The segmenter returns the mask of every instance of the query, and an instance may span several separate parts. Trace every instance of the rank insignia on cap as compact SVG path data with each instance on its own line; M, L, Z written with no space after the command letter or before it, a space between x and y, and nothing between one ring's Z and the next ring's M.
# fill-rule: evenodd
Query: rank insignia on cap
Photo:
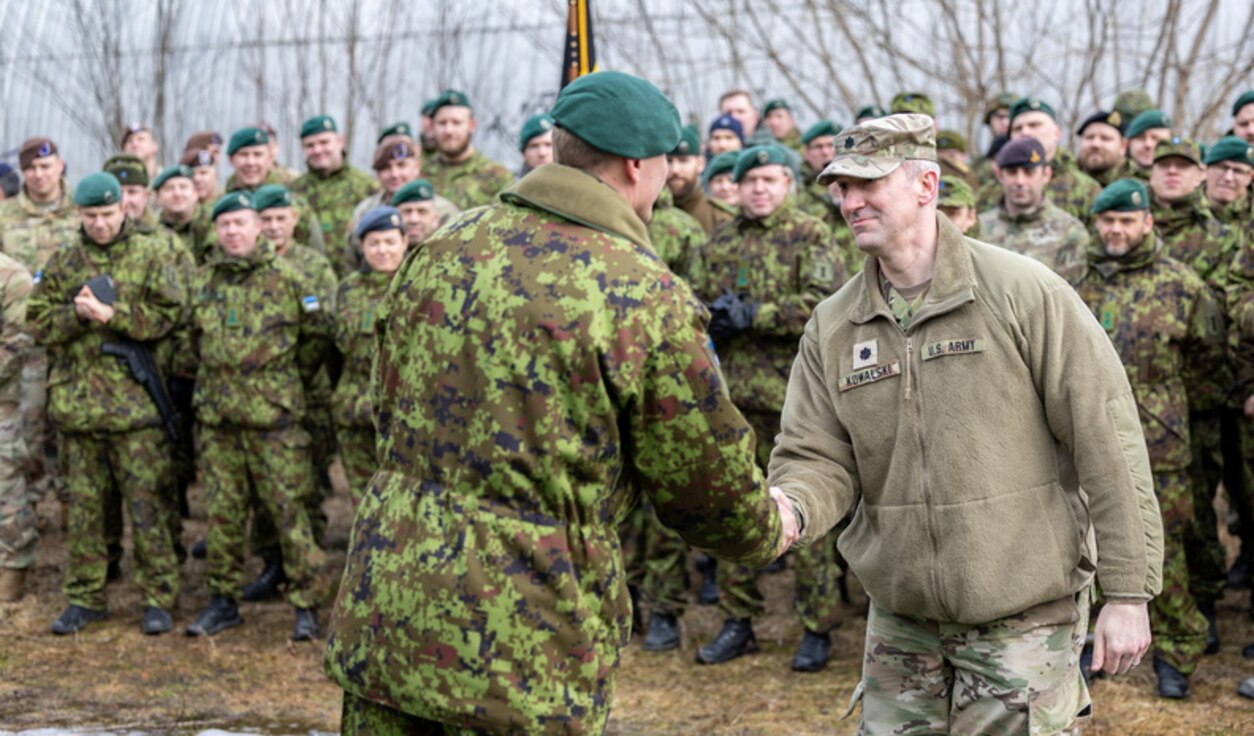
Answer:
M1122 115L1117 111L1113 111L1107 118L1107 122L1111 125L1115 127L1120 127L1122 120Z
M398 215L393 214L390 218L391 224L395 227L400 227L401 223L400 219Z
M320 303L317 296L313 295L309 295L302 298L302 304L305 312L314 312L320 310Z
M844 144L844 148L849 149L853 148L855 144L854 137L850 136L846 138Z
M1027 106L1034 110L1039 110L1041 106L1041 102L1036 99L1031 99Z
M873 339L868 341L857 343L853 346L853 362L852 369L857 370L878 364L878 339Z
M761 164L768 164L770 157L770 153L765 150L760 150L757 155L757 161Z
M197 162L199 166L209 166L213 164L211 151L201 149L197 155Z
M1032 151L1029 158L1030 162L1034 164L1040 162L1041 158L1038 152Z
M41 144L38 150L39 157L45 157L51 154L51 144L44 142L46 143Z
M1139 207L1142 203L1142 194L1138 191L1133 191L1130 195L1130 200L1133 205Z

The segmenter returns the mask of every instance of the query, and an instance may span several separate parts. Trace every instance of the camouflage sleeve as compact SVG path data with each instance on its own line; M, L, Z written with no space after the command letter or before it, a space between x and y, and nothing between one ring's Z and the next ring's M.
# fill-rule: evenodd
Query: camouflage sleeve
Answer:
M1241 250L1234 259L1230 269L1226 295L1228 315L1235 343L1236 364L1238 389L1241 393L1240 399L1254 394L1254 242L1245 242Z
M1225 385L1231 377L1230 369L1226 366L1229 360L1225 318L1219 301L1209 287L1192 273L1187 270L1184 274L1190 287L1189 291L1194 297L1188 320L1186 340L1182 347L1185 353L1185 358L1182 372L1190 407L1215 406L1223 403L1233 386ZM1215 377L1222 377L1223 383L1217 383Z
M178 347L171 361L171 370L176 375L192 377L196 375L199 362L200 329L195 319L196 306L203 292L208 286L213 271L211 266L205 265L199 267L192 273L189 286L188 317L184 328L179 336Z
M0 384L5 384L20 372L24 357L32 342L26 331L26 321L27 303L32 287L29 274L23 269L15 269L8 274L3 287L3 294L0 306L3 321L0 327Z
M27 306L28 330L37 344L45 346L58 345L73 341L88 330L88 324L78 316L73 302L74 294L68 293L60 272L64 254L68 250L62 250L53 254L46 264L39 280L32 293Z
M317 284L318 292L326 301L325 309L329 315L334 315L336 309L339 281L329 259L324 258L320 260L320 271L317 275Z
M1087 255L1091 240L1089 232L1078 220L1069 228L1066 234L1066 247L1059 251L1064 254L1064 259L1058 264L1057 273L1074 286L1082 280L1088 268Z
M798 248L789 291L779 293L774 301L761 303L752 327L760 333L781 337L800 337L815 307L824 299L834 293L848 278L845 262L834 245L830 230L825 224L814 220L811 233L803 235L807 243Z
M294 236L296 240L322 254L326 254L326 242L324 238L321 224L314 209L305 196L293 193L292 199L294 207L298 213L299 219Z
M326 362L331 348L332 330L332 309L318 297L317 287L307 279L294 275L290 291L302 306L296 354L296 358L303 384L307 387L311 385L319 370ZM308 299L312 296L316 299L312 302Z
M110 329L138 341L151 341L165 336L177 327L186 315L186 308L188 295L183 266L162 257L165 253L153 247L147 260L140 300L129 302L120 300L113 304L114 314L108 323ZM132 275L117 274L119 281Z

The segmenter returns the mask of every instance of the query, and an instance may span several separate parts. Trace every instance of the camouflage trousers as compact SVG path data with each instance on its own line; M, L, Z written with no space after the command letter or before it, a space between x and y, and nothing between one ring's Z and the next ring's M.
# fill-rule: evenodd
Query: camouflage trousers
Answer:
M208 586L212 593L233 598L239 598L244 570L245 529L252 493L271 517L279 521L277 533L288 583L287 598L294 607L307 608L317 606L327 558L315 540L308 513L308 499L314 492L309 436L302 428L292 427L263 430L229 426L202 426L200 460L209 525L206 539L209 565Z
M489 733L481 730L448 725L414 716L356 696L346 691L343 699L340 736L472 736Z
M106 549L104 500L111 492L120 494L131 520L135 567L134 580L143 593L144 605L167 609L174 608L180 586L178 565L169 531L167 500L161 491L171 472L170 447L161 429L147 428L127 432L96 435L69 433L61 435L62 471L69 507L68 521L69 561L62 589L70 603L96 610L104 610L107 604L105 590L108 558Z
M18 405L4 404L0 406L0 568L27 569L34 565L34 553L38 538L36 518L33 504L28 494L26 480L26 450L23 434L23 420Z
M1224 443L1239 442L1240 427L1229 410L1190 412L1190 447L1193 461L1188 471L1192 490L1192 516L1184 533L1184 541L1187 551L1189 586L1196 600L1209 603L1222 597L1226 578L1225 551L1218 538L1218 520L1213 508L1215 493L1221 481L1228 487L1235 485L1232 476L1242 463L1240 457L1225 457L1239 453L1224 452ZM1237 471L1235 486L1241 484L1240 475Z
M1041 734L1076 733L1091 713L1091 701L1079 669L1079 658L1086 637L1089 593L1087 589L1078 594L1042 604L1015 615L980 625L932 622L892 613L872 603L868 620L861 682L851 700L850 713L860 698L863 706L858 734Z
M41 500L37 496L48 488L48 484L41 481L54 479L56 466L49 454L49 449L52 445L52 433L47 417L47 386L48 360L46 351L41 348L33 348L27 353L20 374L20 410L23 421L23 439L28 451L27 464L28 492L35 495L33 501Z
M313 483L312 490L305 500L307 513L315 541L321 544L327 524L327 518L322 508L323 503L329 498L331 490L327 470L335 453L336 442L328 405L310 405L302 425L310 438L310 449L309 453ZM253 517L250 538L252 552L266 559L276 558L282 553L278 530L264 503L254 493L251 502Z
M1190 587L1186 540L1194 519L1194 502L1193 487L1185 471L1160 471L1154 473L1155 488L1163 520L1164 559L1162 569L1162 592L1149 603L1149 611L1154 650L1185 675L1191 674L1196 668L1205 647L1207 621L1199 611Z
M347 482L351 501L354 509L358 506L367 487L378 465L375 449L376 433L372 425L366 426L339 426L336 431L340 458Z
M688 600L689 579L687 571L687 545L679 534L663 525L651 506L646 506L644 513L644 574L641 586L641 596L648 605L651 613L676 616L683 616Z

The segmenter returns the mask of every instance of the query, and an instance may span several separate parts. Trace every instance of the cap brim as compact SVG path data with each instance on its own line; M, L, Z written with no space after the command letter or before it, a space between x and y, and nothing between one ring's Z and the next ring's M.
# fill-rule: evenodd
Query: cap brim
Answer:
M872 180L881 178L890 174L896 170L904 163L904 159L892 158L872 158L864 156L850 156L842 157L838 156L824 168L817 178L818 183L825 186L830 184L836 177L841 176Z

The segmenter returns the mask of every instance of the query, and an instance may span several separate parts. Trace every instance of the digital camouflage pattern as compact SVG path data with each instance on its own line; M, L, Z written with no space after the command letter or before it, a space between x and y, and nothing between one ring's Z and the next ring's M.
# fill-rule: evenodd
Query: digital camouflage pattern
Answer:
M1131 158L1124 158L1119 163L1103 172L1084 171L1103 188L1120 179L1127 178L1146 178L1139 175L1139 167Z
M492 203L498 194L513 183L514 178L508 169L476 150L466 161L458 163L448 163L439 155L422 162L423 176L431 182L436 192L449 200L460 209L467 209Z
M706 312L649 247L646 227L621 197L582 171L555 163L539 168L502 195L500 204L463 213L407 257L376 319L380 342L373 392L380 464L357 512L327 646L327 673L350 694L405 713L462 727L553 733L601 733L606 725L621 650L629 639L631 611L617 526L643 493L665 523L716 555L755 566L769 563L779 547L779 521L754 461L752 431L731 404L703 329Z
M698 221L683 210L672 205L669 190L663 188L663 193L654 207L652 220L649 224L649 234L653 249L662 260L674 273L682 278L688 278L694 262L708 238L704 229Z
M1083 277L1086 269L1086 254L1090 241L1090 236L1083 223L1045 199L1040 205L1032 210L1015 215L1009 214L1001 202L996 208L980 213L978 220L981 240L1030 257L1044 264L1073 285Z
M719 226L733 219L735 213L726 209L716 206L706 195L699 184L695 184L689 193L682 197L672 197L674 206L682 210L697 220L705 230L707 237L712 236ZM664 189L663 197L669 191Z
M1052 176L1045 188L1051 202L1087 226L1092 223L1092 205L1103 187L1081 170L1073 154L1059 147L1050 163L1053 170Z
M26 329L27 300L32 289L31 273L11 257L0 254L0 568L29 569L34 563L34 552L38 537L35 512L31 500L28 496L25 476L26 448L23 436L23 422L20 407L22 366L33 343Z
M345 164L333 172L326 173L309 170L292 182L290 189L292 194L301 196L309 203L321 228L322 236L326 246L325 253L332 257L337 274L343 274L343 263L336 255L343 250L348 229L356 204L380 189L379 183L373 176Z
M1225 292L1228 268L1238 252L1241 241L1240 231L1231 229L1215 218L1205 201L1203 191L1199 189L1184 199L1165 205L1152 197L1151 213L1154 219L1154 228L1162 239L1167 255L1189 266L1219 295Z
M334 339L336 347L343 356L343 367L331 401L331 409L339 442L340 454L354 507L358 504L377 465L373 407L370 397L370 385L376 349L375 330L377 315L394 274L369 271L351 273L340 285L336 302L336 317L334 325Z

